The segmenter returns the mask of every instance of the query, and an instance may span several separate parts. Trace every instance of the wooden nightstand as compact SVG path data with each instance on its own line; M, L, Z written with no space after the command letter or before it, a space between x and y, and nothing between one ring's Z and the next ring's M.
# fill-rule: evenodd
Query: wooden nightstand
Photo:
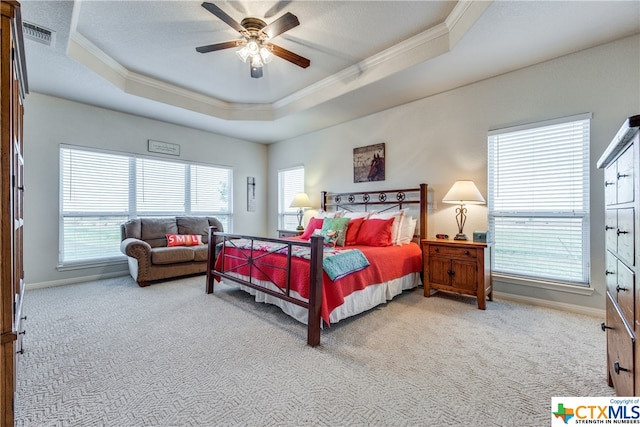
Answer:
M486 299L492 300L491 259L492 244L479 242L433 239L424 239L421 241L423 254L423 267L424 297L430 297L432 289L458 293L477 297L478 309L486 310Z
M278 236L279 238L292 237L298 236L303 234L304 230L296 230L278 229Z

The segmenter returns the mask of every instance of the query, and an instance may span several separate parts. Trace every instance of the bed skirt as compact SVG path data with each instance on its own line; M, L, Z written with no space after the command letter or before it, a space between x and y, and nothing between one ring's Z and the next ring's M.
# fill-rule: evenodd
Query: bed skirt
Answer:
M420 273L416 272L381 284L371 285L362 290L356 291L345 297L343 304L335 308L330 314L330 323L336 323L343 319L356 315L369 310L392 299L404 291L422 285ZM254 296L256 302L268 303L280 307L283 312L302 323L308 324L308 310L255 289L232 282L228 282L223 279L221 283L234 288L238 288ZM262 281L253 279L253 282L267 288L274 290L279 289L270 282ZM307 301L294 291L290 291L293 297ZM248 281L247 276L233 275Z

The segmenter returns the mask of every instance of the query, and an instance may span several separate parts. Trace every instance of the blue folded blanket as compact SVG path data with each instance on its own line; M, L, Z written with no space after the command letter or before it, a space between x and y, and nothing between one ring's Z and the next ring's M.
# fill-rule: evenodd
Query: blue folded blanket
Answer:
M370 265L363 253L360 250L354 249L341 252L337 254L329 256L325 256L323 260L323 268L332 281L335 281L352 273L362 270Z

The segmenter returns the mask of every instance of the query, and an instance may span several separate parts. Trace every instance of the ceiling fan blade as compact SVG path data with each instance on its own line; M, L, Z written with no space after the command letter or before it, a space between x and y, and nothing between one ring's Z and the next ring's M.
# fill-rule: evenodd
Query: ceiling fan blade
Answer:
M310 60L294 53L277 45L269 43L268 45L271 51L274 55L286 60L290 62L303 68L307 68L310 64Z
M202 46L196 47L196 51L202 53L206 53L219 50L240 46L243 42L240 40L234 40L236 41L231 41Z
M203 2L201 6L210 12L237 31L244 34L245 29L240 24L227 14L221 9L213 3Z
M250 66L251 70L251 77L254 78L259 78L263 77L263 69L262 67L258 67Z
M297 17L289 12L288 12L282 16L266 26L266 27L261 30L270 38L273 38L299 25L300 23Z
M269 18L277 14L278 13L288 5L293 0L280 0L273 6L264 14L264 18Z

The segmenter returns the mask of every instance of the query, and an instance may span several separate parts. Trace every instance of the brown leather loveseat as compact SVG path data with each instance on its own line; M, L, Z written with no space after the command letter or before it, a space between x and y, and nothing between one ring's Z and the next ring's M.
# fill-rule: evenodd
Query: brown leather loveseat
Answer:
M151 281L188 275L205 272L207 264L209 227L216 227L218 232L224 231L220 221L212 217L193 217L184 217L139 218L130 220L121 225L121 250L128 258L129 270L132 277L141 287L148 286ZM193 246L168 246L167 234L176 235L201 235L202 244Z

